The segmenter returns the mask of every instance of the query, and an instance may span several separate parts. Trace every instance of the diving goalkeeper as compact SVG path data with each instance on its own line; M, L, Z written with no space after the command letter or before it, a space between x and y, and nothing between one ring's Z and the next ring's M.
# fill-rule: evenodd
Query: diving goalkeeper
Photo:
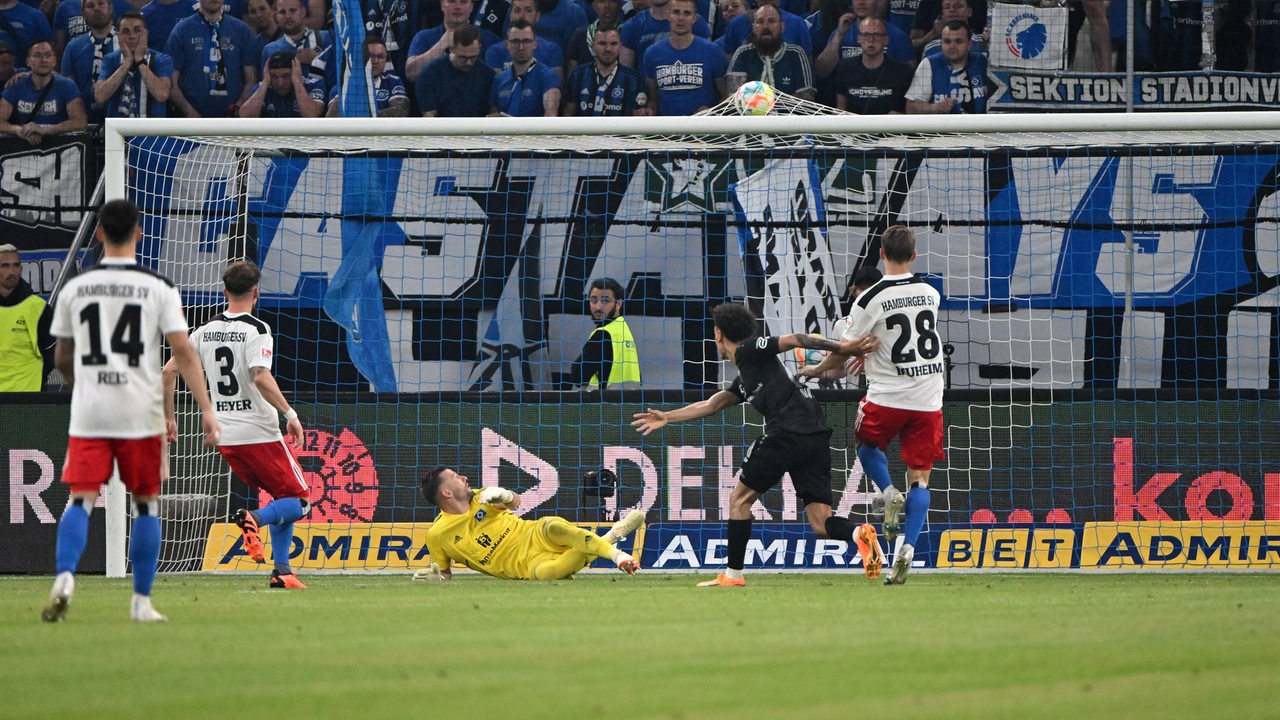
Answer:
M472 490L467 483L467 477L443 465L430 470L421 483L421 491L425 499L439 507L440 513L431 526L426 538L431 564L427 570L415 573L414 579L451 579L453 563L461 563L472 569L497 578L531 580L557 580L569 577L583 569L597 558L605 558L629 575L639 570L639 563L629 554L615 547L616 543L638 528L644 522L644 513L636 510L620 520L602 537L557 516L534 520L521 519L511 512L519 506L519 497L512 491L495 487Z

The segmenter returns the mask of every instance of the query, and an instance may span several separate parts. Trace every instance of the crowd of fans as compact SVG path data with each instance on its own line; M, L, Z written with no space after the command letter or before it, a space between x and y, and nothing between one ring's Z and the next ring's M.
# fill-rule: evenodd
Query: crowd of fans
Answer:
M762 80L791 95L856 113L978 113L987 111L986 0L403 0L401 0L359 0L367 39L354 62L369 65L378 116L689 115L716 104L745 80ZM46 134L82 129L107 117L311 117L340 114L344 55L336 46L328 0L0 0L0 130L37 142ZM1195 70L1202 63L1200 0L1152 0L1142 3L1133 34L1136 70ZM1280 35L1276 1L1222 0L1215 23L1221 69L1275 72ZM1069 5L1068 57L1099 73L1124 67L1128 0L1041 0L1031 3ZM1075 58L1076 39L1087 34L1091 51Z

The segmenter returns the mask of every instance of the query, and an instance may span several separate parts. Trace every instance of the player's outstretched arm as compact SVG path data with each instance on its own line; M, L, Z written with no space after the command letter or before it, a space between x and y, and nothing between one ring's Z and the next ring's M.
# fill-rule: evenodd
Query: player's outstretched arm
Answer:
M662 411L651 408L633 415L634 421L630 424L644 436L669 424L708 416L741 402L738 396L728 391L721 390L705 400L699 401L671 411Z
M840 348L838 352L843 355L850 356L854 355L861 356L874 351L880 347L880 340L872 333L868 333L852 339L846 340L841 340L839 343Z
M287 434L296 444L301 445L303 438L303 428L297 416L283 394L269 369L262 367L255 367L251 369L253 382L266 401L287 419L286 426Z
M204 445L208 447L216 446L220 439L220 428L214 412L200 359L185 330L166 334L166 338L173 352L172 359L176 364L178 371L186 382L200 409L204 436Z
M170 358L165 364L162 371L164 412L167 442L172 443L177 442L177 431L175 397L178 373L178 368L174 359Z

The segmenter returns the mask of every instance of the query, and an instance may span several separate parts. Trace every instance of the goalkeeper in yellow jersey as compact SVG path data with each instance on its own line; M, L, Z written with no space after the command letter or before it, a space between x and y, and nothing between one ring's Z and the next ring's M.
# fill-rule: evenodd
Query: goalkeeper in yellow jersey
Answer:
M422 479L421 488L424 498L441 509L427 534L427 545L432 563L427 570L415 573L414 579L450 579L452 565L457 562L485 574L505 579L556 580L569 577L586 567L597 558L605 558L629 575L639 569L638 561L614 545L643 524L644 513L636 510L620 520L602 537L557 516L532 520L521 519L511 512L519 506L520 497L512 491L496 487L472 490L465 477L448 467L437 466Z

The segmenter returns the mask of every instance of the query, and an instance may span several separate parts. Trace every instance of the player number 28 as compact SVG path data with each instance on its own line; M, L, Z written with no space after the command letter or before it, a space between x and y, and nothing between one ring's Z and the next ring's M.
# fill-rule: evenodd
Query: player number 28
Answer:
M933 359L939 355L941 344L936 328L936 319L932 310L923 310L916 314L913 329L911 319L906 313L893 314L886 318L886 327L891 330L896 329L899 333L891 351L891 359L894 364L907 364L915 362L917 358L927 360Z

